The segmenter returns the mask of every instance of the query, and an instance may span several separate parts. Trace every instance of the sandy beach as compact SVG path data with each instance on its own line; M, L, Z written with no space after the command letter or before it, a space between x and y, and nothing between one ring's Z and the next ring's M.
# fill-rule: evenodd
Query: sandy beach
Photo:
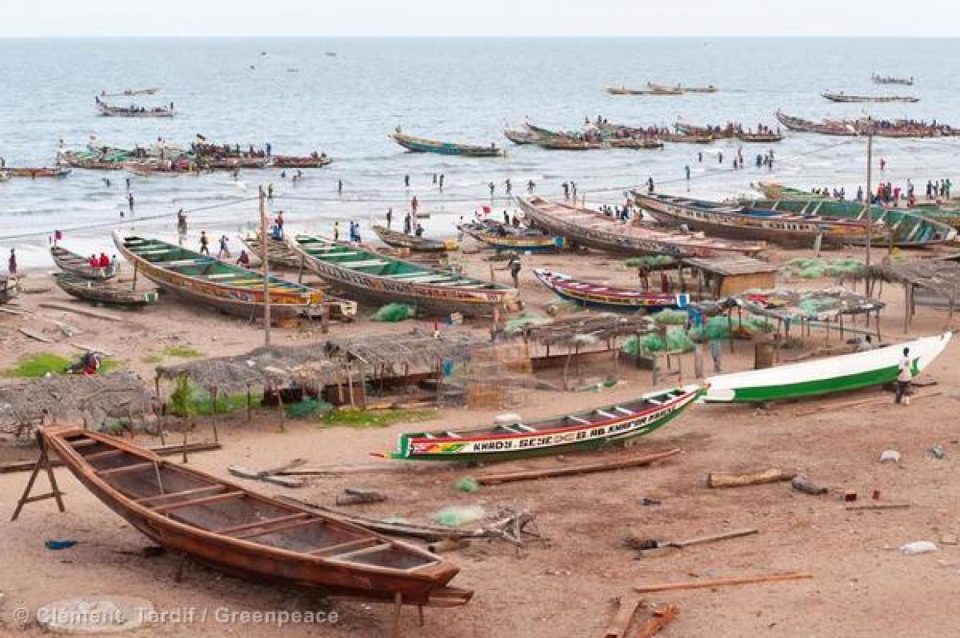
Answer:
M443 506L480 504L491 514L507 504L529 509L546 540L517 548L502 541L480 541L446 555L463 569L451 584L476 591L471 603L456 609L426 609L425 627L417 627L416 610L403 610L403 634L428 638L508 636L519 638L601 635L616 609L616 601L638 585L794 571L810 572L811 580L648 594L647 603L676 603L681 613L662 636L872 636L882 627L887 635L935 636L960 632L960 621L948 613L960 576L960 547L956 546L958 496L948 485L960 454L960 441L952 422L960 374L950 366L960 347L955 343L923 376L938 384L916 389L917 399L905 407L879 388L831 398L768 407L696 405L681 418L627 449L496 464L497 470L550 467L681 447L684 453L648 467L487 487L470 494L454 489L456 480L494 467L475 468L382 461L369 456L392 448L398 433L426 425L402 423L383 428L325 427L317 423L287 420L281 434L276 411L256 410L252 423L236 413L220 419L221 450L191 455L189 465L226 478L230 463L262 469L305 457L311 466L355 469L310 480L308 486L293 490L255 481L244 484L264 494L285 494L329 506L345 487L372 488L387 494L386 502L350 508L358 514L428 523ZM59 515L52 500L29 505L17 522L0 522L5 558L0 564L0 634L34 636L42 629L18 621L17 609L34 610L46 602L81 595L131 594L151 600L158 610L208 610L204 618L170 619L149 629L153 636L266 635L276 627L240 626L214 611L336 610L337 623L292 624L282 629L289 636L389 636L391 607L255 585L200 567L188 567L182 583L173 581L178 561L174 556L143 557L142 549L151 543L93 497L64 469L56 469L68 512ZM43 271L30 271L23 280L24 294L7 308L23 314L0 314L0 369L10 368L23 355L50 351L73 359L87 346L110 353L152 386L154 366L178 361L163 352L171 345L192 348L209 357L240 354L262 344L262 331L247 322L163 298L157 306L134 312L97 309L123 319L110 322L40 305L50 303L89 308L67 298ZM574 271L583 278L636 287L636 272L616 257L590 254L525 256L520 289L528 311L539 314L556 298L533 278L534 266ZM652 388L650 372L621 366L619 384L595 393L530 391L525 405L514 410L529 420L632 398ZM709 472L761 470L782 467L830 488L828 495L812 496L791 490L789 482L725 489L708 489L704 479ZM950 329L946 313L920 307L909 336L902 333L903 293L898 286L884 286L881 331L887 343ZM627 535L671 541L745 527L757 528L757 535L642 557L622 544ZM357 322L331 325L331 335L433 329L433 320L383 324L366 319L373 309L363 308ZM426 428L488 424L502 410L440 410ZM9 517L28 477L22 473L0 474L0 511ZM317 327L274 328L274 343L296 345L324 340ZM462 262L468 274L490 277L489 254L468 241ZM851 511L841 499L845 490L857 492L859 503L909 503L904 509ZM739 341L735 355L724 356L725 371L752 367L753 344ZM938 552L906 557L896 548L918 539L935 542ZM4 437L2 459L29 458L32 452ZM781 273L779 282L795 287L827 287L830 280L804 281ZM43 547L45 539L76 539L75 547L57 552ZM607 375L609 363L581 369L584 382ZM780 264L810 251L774 251L770 260ZM461 329L488 335L488 322L474 319ZM824 333L815 329L805 345L808 351L824 345ZM900 463L879 463L882 451L899 450ZM192 440L210 437L206 420L199 419ZM888 399L856 407L845 404L874 397ZM928 452L937 443L946 451L942 459ZM55 342L47 344L25 335L20 328ZM157 441L143 434L134 440L146 446ZM855 249L824 256L861 256ZM692 355L686 355L684 369L693 374Z

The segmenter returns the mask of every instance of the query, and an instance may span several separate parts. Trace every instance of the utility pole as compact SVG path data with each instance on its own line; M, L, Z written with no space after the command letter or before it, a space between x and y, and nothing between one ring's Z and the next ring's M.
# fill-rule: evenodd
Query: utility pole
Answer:
M258 190L260 221L262 270L263 281L265 346L271 345L271 318L269 278L268 244L269 238L267 226L266 205L266 198L262 184Z
M872 166L873 144L873 131L872 126L868 131L867 162L866 193L867 207L866 206L867 224L865 264L870 267L871 261L872 225Z

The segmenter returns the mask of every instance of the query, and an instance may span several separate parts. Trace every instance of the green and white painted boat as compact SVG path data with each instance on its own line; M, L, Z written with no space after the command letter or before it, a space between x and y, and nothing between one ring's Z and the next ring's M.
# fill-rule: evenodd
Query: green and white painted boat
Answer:
M408 433L400 434L397 451L378 455L389 459L446 461L499 460L564 453L571 451L593 449L623 442L655 431L675 418L696 401L704 388L692 384L653 392L623 403L528 423L517 421L472 429Z
M490 316L495 309L510 309L519 305L518 291L514 288L398 259L357 245L334 241L318 236L298 235L287 239L288 246L303 259L305 266L337 289L345 292L349 297L365 303L379 304L399 302L415 306L419 312L426 314L445 315L458 312L466 316Z
M725 402L754 403L805 398L865 388L892 382L896 379L904 348L908 348L914 376L926 368L950 343L952 331L872 350L771 368L715 376L705 380L709 387L703 398L703 402Z

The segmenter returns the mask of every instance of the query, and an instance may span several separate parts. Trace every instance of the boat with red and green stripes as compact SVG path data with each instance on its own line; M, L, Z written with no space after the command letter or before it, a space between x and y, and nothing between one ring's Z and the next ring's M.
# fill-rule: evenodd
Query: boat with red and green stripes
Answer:
M379 455L386 458L404 460L458 461L497 460L565 453L572 451L593 449L615 444L651 433L677 417L700 397L705 388L692 384L649 393L628 402L528 423L517 420L474 429L422 432L400 434L397 451Z
M877 349L771 368L715 376L707 379L708 388L703 397L704 402L724 402L757 403L781 400L800 399L882 385L896 380L901 359L905 356L909 359L913 376L917 375L942 353L951 340L952 332L943 333Z

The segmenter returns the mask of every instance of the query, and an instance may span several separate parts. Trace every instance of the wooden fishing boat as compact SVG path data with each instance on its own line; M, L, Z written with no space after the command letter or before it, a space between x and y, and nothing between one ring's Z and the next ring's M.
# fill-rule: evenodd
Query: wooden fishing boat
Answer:
M135 290L130 285L107 281L100 281L80 277L67 273L53 273L55 283L63 290L70 295L83 300L101 304L128 307L140 307L155 304L158 300L158 293L156 289L144 290Z
M707 402L745 402L749 403L806 398L886 384L896 379L904 348L909 348L909 357L914 376L923 370L944 351L951 339L952 332L940 334L877 349L776 367L715 376L707 379L708 389L702 399Z
M324 154L314 154L307 156L272 155L270 158L270 164L275 167L280 168L319 168L331 164L333 160Z
M665 142L679 143L709 144L715 141L713 134L705 133L701 134L689 133L671 133L667 132L659 134L659 138Z
M960 136L960 129L941 123L927 123L901 119L895 120L877 120L870 118L861 118L852 123L859 134L881 137L905 139L910 138L932 138Z
M550 233L565 237L568 243L631 256L659 254L682 258L689 257L705 257L736 254L755 256L766 249L765 242L718 240L686 233L656 230L646 226L625 223L613 217L589 209L551 201L538 197L518 198L519 204L526 214L529 223Z
M745 132L741 132L736 133L735 138L743 142L752 143L775 143L783 140L783 135L778 132L767 132L761 133Z
M123 163L129 159L130 156L105 158L97 153L86 151L59 150L57 154L57 163L75 168L94 170L119 170L123 169Z
M674 127L678 132L686 135L699 136L709 136L713 139L733 139L737 134L737 130L731 126L721 127L722 126L702 125L695 124L679 121L674 124Z
M391 459L426 461L487 461L566 453L572 451L593 449L618 444L653 432L677 417L701 396L703 389L697 385L687 385L649 393L631 401L563 416L531 422L508 422L480 428L408 433L400 434L397 451L381 455Z
M299 235L288 239L289 246L304 259L305 266L336 288L344 291L351 297L367 303L380 304L397 302L410 304L425 314L446 315L457 312L467 316L493 315L494 309L518 305L518 291L513 288L402 260L354 245L339 243L317 236Z
M75 427L40 429L45 444L100 501L157 544L178 555L186 555L227 574L263 584L314 589L328 594L415 605L455 606L467 603L473 592L445 586L460 570L456 565L417 546L386 537L332 515L328 515L254 493L245 488L184 465L177 465L122 439Z
M664 95L680 95L684 93L684 89L680 85L672 86L648 82L647 86L649 90L653 91L657 94Z
M534 269L534 274L540 282L564 300L571 301L581 306L615 312L636 312L641 310L651 312L672 308L686 309L691 297L685 293L673 294L650 291L650 292L591 283L577 280L567 275L544 269Z
M173 117L176 113L174 109L170 107L144 107L134 106L122 107L109 105L102 101L97 100L96 105L101 115L109 117L145 118L149 117L160 118L168 118Z
M4 275L0 275L0 305L7 303L18 295L20 290L18 279Z
M262 274L158 240L124 235L115 231L114 241L122 255L141 273L162 289L188 301L213 307L227 313L248 317L262 316L264 308L264 282ZM324 294L319 290L271 276L269 280L271 313L273 317L284 317L320 314Z
M881 96L855 95L846 94L842 92L837 93L825 92L820 95L829 101L839 103L915 103L920 101L920 98L913 96L907 96L885 95Z
M610 138L606 140L605 144L612 148L633 149L661 149L664 145L663 141L657 138L643 137L631 137L629 138Z
M899 85L912 86L914 83L914 77L906 78L901 78L890 76L881 76L875 73L870 77L874 83L886 85L894 84Z
M925 216L911 209L886 208L878 206L868 207L864 204L853 201L842 201L825 199L811 200L766 200L742 199L739 204L753 211L773 211L779 213L791 213L807 218L819 216L847 220L860 226L864 226L868 218L882 231L882 238L877 241L887 245L903 247L915 247L946 243L955 240L958 231L947 224Z
M820 133L819 134L839 136L858 136L858 132L851 122L841 121L828 121L816 122L793 116L788 115L778 110L776 116L779 122L789 129L794 131Z
M590 141L583 139L557 135L549 137L541 137L533 143L548 150L567 150L576 151L597 150L605 148L604 142L599 141Z
M90 259L59 246L53 245L50 249L51 255L56 266L68 273L81 278L93 280L103 280L113 278L116 274L116 265L112 264L108 267L93 267L90 263Z
M0 173L4 174L10 177L27 178L37 178L66 177L71 171L71 169L62 167L7 167L0 169Z
M412 152L424 152L471 157L497 157L503 155L503 151L493 143L488 146L471 145L437 141L409 135L397 131L390 134L390 138L403 147Z
M647 89L632 89L624 87L609 87L606 89L609 94L618 96L633 95L674 96L683 94L683 90L678 88L664 87L659 87L655 88L649 84Z
M406 248L415 252L441 252L457 250L458 244L455 239L441 240L436 240L395 231L379 225L373 225L372 229L385 244L398 248Z
M209 170L259 169L263 169L268 165L269 159L265 157L249 156L227 157L213 157L205 156L203 157L198 157L197 162L198 167Z
M528 145L533 144L538 137L538 135L531 131L525 131L510 129L504 129L503 132L504 136L510 141L518 145Z
M759 182L750 185L762 193L766 199L775 200L818 201L847 201L845 200L838 200L816 193L786 186L775 182ZM950 226L955 229L960 230L960 208L949 205L942 205L934 203L921 202L911 206L906 206L902 209ZM862 203L855 204L862 207ZM889 205L883 208L891 208Z
M686 93L705 93L710 94L718 92L718 88L712 85L707 85L699 87L691 86L685 86L679 87Z
M844 245L866 243L866 230L863 223L840 217L832 218L823 214L803 214L780 210L775 206L743 206L727 203L718 203L660 194L650 194L636 190L632 194L637 206L648 212L658 221L668 225L701 231L712 236L742 239L759 239L784 246L812 248L819 237L823 246L839 247ZM872 239L879 244L887 238L882 226L877 223Z
M472 223L459 225L458 230L480 242L488 245L499 251L515 251L519 253L526 253L555 252L562 249L565 244L564 238L560 236L549 235L535 229L516 229L489 220L484 223Z

